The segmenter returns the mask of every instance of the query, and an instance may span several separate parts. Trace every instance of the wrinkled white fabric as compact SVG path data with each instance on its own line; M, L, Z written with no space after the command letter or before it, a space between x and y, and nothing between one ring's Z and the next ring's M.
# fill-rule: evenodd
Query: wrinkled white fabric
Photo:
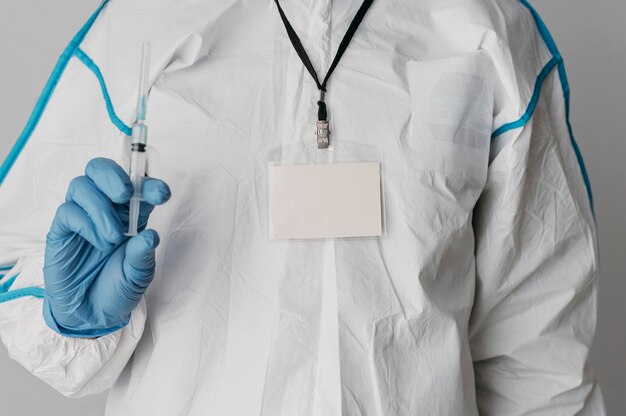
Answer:
M425 415L605 415L601 392L586 361L595 329L596 311L597 243L594 221L582 174L568 132L564 96L556 66L545 78L535 110L524 124L492 139L492 131L521 118L531 106L538 77L553 57L528 9L514 0L429 0L409 2L374 2L327 86L332 138L376 146L384 153L385 238L310 242L271 242L267 236L263 189L267 179L258 166L265 153L275 147L313 139L317 89L288 40L273 1L115 0L107 3L79 47L100 69L112 104L107 112L101 86L92 70L74 56L69 62L37 126L0 189L0 264L14 264L20 275L14 287L41 286L41 258L46 232L72 178L95 156L124 161L125 135L111 122L111 112L128 125L133 121L141 41L152 42L151 88L148 106L150 175L165 180L172 189L172 201L155 210L148 225L161 235L156 276L128 328L96 340L62 338L44 326L39 298L21 298L0 304L0 333L13 358L65 395L78 397L110 388L106 415L360 416ZM325 73L360 1L304 0L282 4L319 74Z
M52 330L45 324L42 314L42 300L35 298L20 298L0 303L0 337L7 348L10 356L39 378L51 385L64 395L77 398L87 395L100 393L113 384L128 361L144 331L145 313L145 304L143 300L133 312L129 324L117 332L92 340L87 340L65 337ZM11 287L12 291L27 287L41 287L43 280L43 254L31 258L22 257L7 277L19 272L20 276Z

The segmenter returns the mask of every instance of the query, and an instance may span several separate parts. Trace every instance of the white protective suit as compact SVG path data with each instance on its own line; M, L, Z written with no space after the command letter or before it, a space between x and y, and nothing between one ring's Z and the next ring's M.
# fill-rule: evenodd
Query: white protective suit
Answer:
M21 138L0 171L0 264L7 268L0 297L0 334L12 358L66 396L79 397L110 389L106 415L226 416L605 415L601 392L586 362L596 322L597 241L587 178L568 123L569 91L560 55L541 20L523 0L445 0L393 1L375 0L329 82L328 105L333 139L376 145L384 154L385 236L380 238L278 243L267 239L263 155L271 148L314 138L318 90L292 47L272 0L113 0L103 4L65 50ZM150 176L165 180L172 188L172 199L153 213L149 224L161 234L156 277L125 329L97 339L68 339L47 328L42 317L42 267L46 233L70 183L93 157L108 157L123 163L136 102L141 45L145 39L153 44L148 121L150 128ZM322 77L361 1L283 0L282 6Z

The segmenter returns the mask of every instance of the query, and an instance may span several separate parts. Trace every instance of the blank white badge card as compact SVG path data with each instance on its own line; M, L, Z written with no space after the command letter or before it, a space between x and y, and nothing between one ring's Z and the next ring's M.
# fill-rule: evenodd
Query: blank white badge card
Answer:
M269 166L269 177L270 239L278 240L295 239L318 239L360 237L374 237L382 235L381 171L379 162L361 162L359 163L347 163Z

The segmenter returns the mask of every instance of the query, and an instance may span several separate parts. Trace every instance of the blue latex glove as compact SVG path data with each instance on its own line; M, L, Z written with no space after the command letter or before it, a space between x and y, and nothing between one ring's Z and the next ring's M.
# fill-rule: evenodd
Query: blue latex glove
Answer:
M120 329L129 322L131 312L139 302L153 278L155 269L155 250L160 241L155 230L145 230L149 216L155 206L166 202L170 196L170 190L163 181L146 177L143 187L144 200L141 204L139 222L140 234L131 238L124 235L128 227L129 202L133 192L133 186L126 172L112 160L100 158L89 161L84 175L76 178L70 184L65 203L59 207L47 237L44 270L45 291L43 312L45 321L49 327L63 335L71 337L98 337Z

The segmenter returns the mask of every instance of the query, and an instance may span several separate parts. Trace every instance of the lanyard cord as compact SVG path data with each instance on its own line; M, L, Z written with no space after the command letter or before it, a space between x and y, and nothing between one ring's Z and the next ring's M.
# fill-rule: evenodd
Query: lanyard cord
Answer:
M316 72L298 36L285 15L283 10L279 4L279 0L275 0L280 16L283 22L289 38L293 46L305 67L311 75L320 91L320 99L317 103L318 107L318 120L322 121L327 119L327 115L326 106L324 100L324 94L326 91L326 85L331 75L348 46L348 45L371 4L374 0L364 0L363 4L361 5L339 45L336 55L326 75L321 83L320 83Z

